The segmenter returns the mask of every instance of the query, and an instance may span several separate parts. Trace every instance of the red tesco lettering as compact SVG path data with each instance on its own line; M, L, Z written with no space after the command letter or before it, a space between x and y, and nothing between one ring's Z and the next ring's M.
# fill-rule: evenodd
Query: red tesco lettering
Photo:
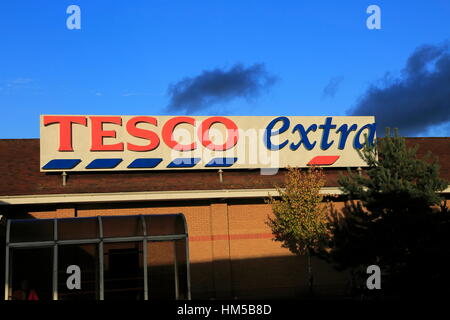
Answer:
M139 124L144 123L150 124L156 128L158 124L157 118L149 116L139 116L130 118L125 125L126 132L131 136L143 139L149 142L145 145L137 145L126 141L122 141L111 144L105 144L104 138L108 138L117 139L117 132L114 130L104 130L104 124L111 124L122 127L122 117L118 116L44 116L43 123L44 126L55 125L59 125L59 151L73 151L73 135L72 133L74 125L80 125L85 127L90 125L91 139L91 146L90 151L123 151L126 144L126 150L138 152L152 151L159 147L160 143L160 137L153 131L139 127ZM206 119L200 124L197 134L200 143L205 147L212 150L227 150L233 147L237 144L239 138L238 127L233 121L225 117L214 116ZM195 119L191 117L183 116L174 117L165 122L161 131L162 140L170 149L181 151L188 151L195 150L197 146L196 140L189 144L181 144L174 140L173 133L177 126L183 123L195 126ZM209 131L212 126L217 123L224 125L227 131L227 139L225 143L221 145L216 145L210 140Z

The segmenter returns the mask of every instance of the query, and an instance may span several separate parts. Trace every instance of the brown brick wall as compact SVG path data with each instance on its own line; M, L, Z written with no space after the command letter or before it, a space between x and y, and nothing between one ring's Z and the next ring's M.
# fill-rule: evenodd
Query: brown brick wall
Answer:
M136 204L81 205L75 206L58 206L50 210L43 208L38 211L32 209L28 212L35 218L44 218L79 217L91 216L184 213L188 224L192 290L193 298L228 298L289 297L306 291L306 262L304 258L293 255L279 243L273 241L270 229L266 224L267 218L271 213L271 206L257 201L252 202L215 202L190 205L173 203L162 205L150 203ZM328 265L319 260L314 260L313 264L316 275L317 286L332 285L343 288L347 276L336 272Z
M226 203L213 203L210 205L211 223L211 233L212 239L210 240L212 244L213 262L212 260L213 268L213 272L214 290L216 294L216 298L227 298L231 296L231 271L230 248L228 217L228 207Z
M29 214L33 217L39 219L60 218L66 218L75 217L75 210L74 206L59 206L55 209L50 211L30 211Z
M248 239L237 239L230 241L233 282L233 294L237 297L259 297L290 296L305 293L307 289L306 262L305 257L297 257L292 254L278 242L274 242L270 229L266 224L268 217L273 215L269 204L240 204L236 205L230 204L229 209L229 217L230 233L234 235L252 234ZM315 276L315 283L319 290L342 290L347 280L346 274L335 272L331 266L318 259L313 259L312 263ZM337 207L342 206L338 202Z

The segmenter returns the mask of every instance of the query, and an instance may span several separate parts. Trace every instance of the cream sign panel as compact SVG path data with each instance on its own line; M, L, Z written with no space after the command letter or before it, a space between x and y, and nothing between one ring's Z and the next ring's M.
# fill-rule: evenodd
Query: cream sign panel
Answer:
M366 165L358 156L357 149L362 149L367 135L369 143L374 143L376 127L374 117L304 116L134 116L42 115L40 119L40 167L42 171L164 170L229 168L244 169L296 167L305 167L314 165L332 167L357 167Z

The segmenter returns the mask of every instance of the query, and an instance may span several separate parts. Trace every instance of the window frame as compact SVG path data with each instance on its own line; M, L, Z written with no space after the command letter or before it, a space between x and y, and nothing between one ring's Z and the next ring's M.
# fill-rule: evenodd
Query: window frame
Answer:
M147 244L148 241L173 241L174 247L177 240L185 240L187 299L191 300L190 283L190 268L188 231L185 216L180 213L176 214L136 215L122 215L106 216L67 218L41 219L7 219L6 236L5 269L5 300L10 300L12 294L11 290L12 272L11 274L12 267L10 259L10 250L17 248L53 248L53 268L52 272L53 276L52 281L53 300L58 300L58 250L60 245L71 245L94 244L98 244L99 282L99 300L104 300L104 243L142 242L143 248L144 286L144 300L148 300L148 270L147 259L148 261ZM11 224L15 222L22 222L26 221L53 220L53 240L46 241L10 242ZM58 240L58 221L62 220L66 221L70 219L74 220L81 219L98 219L98 237L89 239ZM140 217L140 223L143 230L142 236L117 237L103 238L103 219L107 219L110 217ZM146 216L158 216L162 218L165 216L175 217L181 219L184 227L184 233L165 235L147 235ZM174 264L175 272L174 277L175 295L174 300L179 300L179 284L177 256L175 249L174 256Z

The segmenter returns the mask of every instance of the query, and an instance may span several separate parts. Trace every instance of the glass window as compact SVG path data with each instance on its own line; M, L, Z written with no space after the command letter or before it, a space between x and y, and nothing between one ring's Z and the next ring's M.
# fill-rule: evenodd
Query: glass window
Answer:
M87 244L85 245L62 245L58 247L58 292L59 300L94 300L99 298L99 269L98 244ZM70 266L76 266L79 270L79 276L77 280L77 274L78 270L69 269L69 274L67 271Z
M52 276L53 264L53 247L48 248L18 249L12 249L10 252L10 266L13 266L10 270L11 278L10 299L15 300L51 300L53 297L53 280Z
M143 247L142 242L127 242L123 243L104 243L104 294L105 300L144 300L144 283L143 260Z
M9 254L7 279L9 286L8 299L52 300L57 295L59 300L95 300L103 296L105 300L142 300L146 298L144 289L147 285L149 299L189 299L188 276L188 258L186 254L187 239L168 238L157 242L155 238L144 240L144 220L148 236L171 235L186 235L184 217L180 214L164 215L126 216L95 217L34 220L10 220L10 242L6 245ZM70 245L59 242L44 243L54 240L54 224L56 220L57 226L57 241L71 240ZM79 243L86 239L92 239L94 243ZM57 252L57 261L53 261L55 248ZM103 236L107 241L100 238L101 226L103 230ZM100 284L103 280L103 292L100 292ZM99 256L100 245L104 252ZM137 241L130 237L142 237ZM147 253L144 261L144 247ZM57 279L52 276L57 272ZM57 292L53 292L53 288L57 288ZM100 264L101 257L104 265Z
M120 237L124 237L143 236L143 232L142 221L140 216L119 216L115 217L111 216L109 217L102 217L103 230L103 234L104 238Z
M176 215L146 215L145 218L147 233L147 235L152 236L165 235L169 235L184 234L185 232L184 220L182 216L178 214Z
M54 240L54 220L33 220L14 220L11 222L10 233L10 242L29 242L46 241L50 241Z
M175 275L175 260L174 241L149 241L147 244L147 262L148 284L148 295L149 299L175 299L176 295L175 288L176 288Z
M99 237L98 217L92 218L78 218L74 219L70 218L60 219L57 222L58 226L58 240L67 240L90 239L95 239Z

